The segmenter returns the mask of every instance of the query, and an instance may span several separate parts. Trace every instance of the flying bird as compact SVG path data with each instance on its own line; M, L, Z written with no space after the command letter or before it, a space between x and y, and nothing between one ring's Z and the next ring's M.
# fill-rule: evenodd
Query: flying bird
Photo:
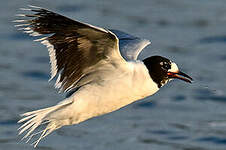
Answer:
M154 94L169 81L173 79L179 79L191 83L192 78L179 70L178 66L173 61L161 56L152 56L139 61L137 58L142 49L151 43L149 40L139 38L118 30L107 29L98 27L70 19L64 16L40 7L32 6L28 8L22 8L23 11L30 11L26 14L16 15L23 18L13 22L19 23L15 26L32 36L39 37L34 41L39 41L48 48L51 68L51 79L56 78L55 86L60 92L64 92L68 94L64 100L54 106L25 113L20 116L24 117L17 123L23 123L18 130L20 134L25 133L23 139L27 138L27 142L37 136L32 144L36 147L39 141L55 130L67 125L77 124L91 118L115 111L129 104ZM44 124L44 129L37 131L38 127Z

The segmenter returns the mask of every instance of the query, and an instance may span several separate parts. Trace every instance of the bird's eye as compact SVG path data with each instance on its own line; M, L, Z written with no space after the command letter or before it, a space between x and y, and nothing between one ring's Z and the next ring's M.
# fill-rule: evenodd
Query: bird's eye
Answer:
M161 62L163 63L160 63L163 69L167 70L171 69L171 65L170 64L166 62Z
M172 67L168 64L169 63L163 65L164 70L165 69L168 70Z

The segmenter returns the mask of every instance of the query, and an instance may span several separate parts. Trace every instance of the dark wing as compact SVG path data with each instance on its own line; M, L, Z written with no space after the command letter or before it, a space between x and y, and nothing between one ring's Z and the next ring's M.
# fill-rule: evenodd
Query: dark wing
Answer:
M140 53L145 47L151 43L149 40L139 38L126 33L118 30L110 29L108 29L116 35L119 40L119 46L120 52L122 56L125 60L137 60L137 58Z
M53 12L40 7L32 6L28 9L21 9L30 11L34 14L20 14L16 16L26 17L24 20L15 20L14 22L21 23L15 26L19 27L23 27L21 29L32 36L41 36L43 37L34 41L41 41L41 43L47 46L49 52L51 67L51 78L50 80L58 74L59 74L58 78L56 82L56 87L61 89L61 91L67 91L72 89L76 87L77 82L84 76L90 73L88 69L102 61L111 61L117 59L121 61L125 61L121 56L119 51L118 44L118 39L111 31L73 20Z

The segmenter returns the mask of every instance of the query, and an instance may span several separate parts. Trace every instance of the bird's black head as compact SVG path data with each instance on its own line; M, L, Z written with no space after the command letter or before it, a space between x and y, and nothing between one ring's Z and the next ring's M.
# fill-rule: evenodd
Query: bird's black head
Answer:
M180 79L187 82L191 83L192 78L184 73L180 71L179 70L176 64L168 59L160 56L153 56L148 58L147 58L143 60L144 63L147 68L152 79L157 84L159 88L166 84L168 81L175 78Z

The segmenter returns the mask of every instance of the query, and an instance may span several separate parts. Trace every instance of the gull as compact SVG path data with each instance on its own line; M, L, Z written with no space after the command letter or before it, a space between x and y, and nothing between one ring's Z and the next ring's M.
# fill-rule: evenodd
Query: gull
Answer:
M32 36L39 37L34 41L39 41L48 48L51 68L51 76L50 80L57 77L55 86L61 92L67 93L66 98L54 106L25 113L20 116L24 117L17 123L23 123L19 129L19 134L26 133L22 139L27 139L27 142L38 136L32 144L35 148L41 140L52 132L64 126L78 124L91 118L115 111L127 105L151 95L155 93L169 81L175 79L179 79L191 83L192 78L179 70L178 66L173 61L161 56L152 56L148 57L143 60L139 60L138 56L145 47L150 44L149 40L139 38L118 30L106 29L95 26L70 19L64 16L43 8L29 5L28 8L22 8L23 11L29 11L29 14L18 14L22 19L13 21L17 23L16 27ZM44 129L37 131L41 125L44 126Z

